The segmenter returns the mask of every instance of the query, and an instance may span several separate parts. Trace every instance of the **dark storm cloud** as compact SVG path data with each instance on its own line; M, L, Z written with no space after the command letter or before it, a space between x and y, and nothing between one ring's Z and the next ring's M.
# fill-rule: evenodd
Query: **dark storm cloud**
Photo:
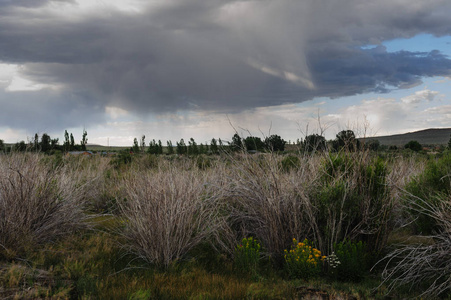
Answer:
M32 8L39 7L44 5L50 2L61 2L74 3L75 0L0 0L0 8L4 9L7 8L21 7Z
M93 125L104 121L104 111L103 107L92 103L90 97L82 93L75 94L65 93L61 93L47 90L31 92L6 92L0 91L0 126L7 126L11 128L19 128L49 133L62 134L65 128Z
M0 14L0 62L23 64L22 75L36 82L61 85L64 91L59 95L84 94L71 101L54 95L54 106L47 110L53 113L65 110L82 111L81 115L90 115L83 108L85 104L97 107L94 116L106 106L116 106L140 113L173 111L187 109L202 109L231 112L257 107L300 102L320 96L335 98L372 91L385 92L391 89L407 87L420 83L423 77L451 75L451 60L436 51L429 53L402 52L388 53L382 45L370 50L360 47L399 37L408 38L420 33L442 35L451 34L451 4L445 0L423 1L392 0L372 2L360 0L328 1L299 1L283 0L265 1L173 0L153 2L138 15L107 9L72 16L70 9L65 15L43 9L21 9L16 6L43 5L49 1L22 1L6 14ZM18 108L2 100L3 115ZM12 1L1 1L0 6L11 6ZM35 102L44 101L42 105L48 105L40 95ZM76 15L78 6L74 3L71 8ZM12 93L1 97L12 97Z

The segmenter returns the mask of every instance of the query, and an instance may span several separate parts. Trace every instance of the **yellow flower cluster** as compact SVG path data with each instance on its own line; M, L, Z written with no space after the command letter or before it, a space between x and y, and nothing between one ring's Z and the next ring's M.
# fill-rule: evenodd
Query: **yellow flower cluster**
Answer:
M322 266L322 261L326 259L326 257L321 255L321 251L313 247L310 242L306 238L303 242L299 242L295 239L293 239L293 243L290 250L284 250L284 256L286 264L287 269L290 275L295 278L302 278L307 279L311 277L316 276L321 272Z
M284 250L285 254L284 256L287 263L298 262L305 262L312 265L316 266L319 262L324 260L326 257L321 255L321 251L309 245L307 239L302 242L298 242L294 237L293 244L290 250Z

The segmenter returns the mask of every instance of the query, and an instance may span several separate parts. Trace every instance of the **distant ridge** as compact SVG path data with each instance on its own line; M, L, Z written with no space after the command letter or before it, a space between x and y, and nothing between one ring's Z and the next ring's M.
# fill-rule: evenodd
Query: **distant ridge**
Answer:
M367 140L379 140L381 145L396 146L403 146L410 141L414 140L418 142L423 145L446 145L450 139L451 135L451 128L432 128L403 134L399 134L387 136L366 137Z

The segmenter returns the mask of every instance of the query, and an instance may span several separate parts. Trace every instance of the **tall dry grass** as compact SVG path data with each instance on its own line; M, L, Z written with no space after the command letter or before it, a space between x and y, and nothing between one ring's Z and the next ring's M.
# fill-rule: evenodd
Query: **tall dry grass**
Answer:
M428 238L433 242L428 244L401 245L396 249L387 255L381 262L385 262L385 267L382 274L383 281L382 284L387 284L390 291L401 286L407 286L411 289L422 289L421 295L428 298L442 296L447 294L449 298L451 291L451 195L436 195L438 201L427 201L414 196L410 194L408 198L409 202L405 203L405 209L416 211L418 215L426 215L436 221L438 230Z
M309 184L316 180L316 168L310 159L301 158L301 165L297 170L290 172L284 172L280 161L281 157L275 154L262 154L258 155L239 155L231 158L232 163L227 174L227 202L230 213L229 225L236 231L237 241L247 236L253 236L264 245L265 250L271 255L279 256L291 243L293 238L302 239L312 233L313 208L308 198Z
M201 171L194 162L189 166L185 160L178 163L169 161L161 162L158 168L138 171L131 170L122 180L124 200L119 202L119 208L125 220L126 227L123 234L127 239L130 251L141 257L150 263L166 267L175 261L182 259L194 247L209 239L214 240L220 228L224 227L225 216L221 200L221 193L213 179L213 173L208 171Z
M299 154L299 164L284 172L282 161L283 157L272 153L257 155L240 155L233 157L228 176L227 198L231 216L231 227L243 236L251 235L257 238L272 257L282 257L284 249L289 248L293 238L300 240L307 238L313 240L318 248L324 253L332 253L334 244L346 240L362 240L368 242L371 249L378 252L382 249L392 228L392 213L395 205L394 199L390 197L390 187L387 181L388 171L384 163L371 156L368 151L338 153Z
M11 257L22 254L25 250L57 239L86 225L84 221L88 218L83 210L87 199L96 197L96 179L101 170L93 170L81 160L68 164L60 164L56 166L51 162L45 160L43 155L27 153L21 154L0 155L0 256ZM97 164L95 168L101 168L101 164Z

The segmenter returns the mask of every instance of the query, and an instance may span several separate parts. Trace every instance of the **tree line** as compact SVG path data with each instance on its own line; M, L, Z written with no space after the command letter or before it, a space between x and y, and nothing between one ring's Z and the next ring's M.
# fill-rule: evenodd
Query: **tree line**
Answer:
M166 151L164 151L163 143L154 139L147 144L145 134L140 139L134 138L133 146L129 149L133 153L147 153L156 155L163 154L197 155L200 154L219 154L221 149L225 151L269 152L284 152L287 142L276 134L271 135L263 139L259 137L253 136L242 137L236 132L230 141L224 142L220 139L212 138L209 144L197 143L194 138L190 138L187 144L183 138L174 145L170 139L166 143ZM335 151L345 150L351 152L366 149L376 151L381 148L380 142L376 139L369 139L363 143L357 138L352 130L342 130L336 136L335 140L327 140L324 136L317 134L308 135L303 139L296 142L302 151L310 152L325 151ZM50 153L57 151L65 152L76 151L87 151L87 131L83 129L82 138L79 144L75 143L74 135L65 130L63 143L61 145L58 138L52 138L47 133L43 133L40 137L37 132L31 141L26 142L22 140L6 148L4 141L0 139L0 151L14 151L18 152L31 151ZM409 141L403 148L418 152L422 150L423 146L418 141ZM397 146L391 146L388 150L398 150ZM447 146L451 150L451 137Z
M52 138L48 133L43 133L40 137L38 133L34 135L33 139L27 142L23 141L23 140L14 144L9 147L6 146L3 140L0 140L0 151L4 151L8 152L12 151L19 152L31 151L36 152L53 153L57 151L65 152L76 151L85 151L88 149L86 147L88 139L87 136L87 131L83 129L82 139L79 144L76 144L74 137L72 133L69 134L67 130L65 130L64 141L62 145L59 144L59 138Z

